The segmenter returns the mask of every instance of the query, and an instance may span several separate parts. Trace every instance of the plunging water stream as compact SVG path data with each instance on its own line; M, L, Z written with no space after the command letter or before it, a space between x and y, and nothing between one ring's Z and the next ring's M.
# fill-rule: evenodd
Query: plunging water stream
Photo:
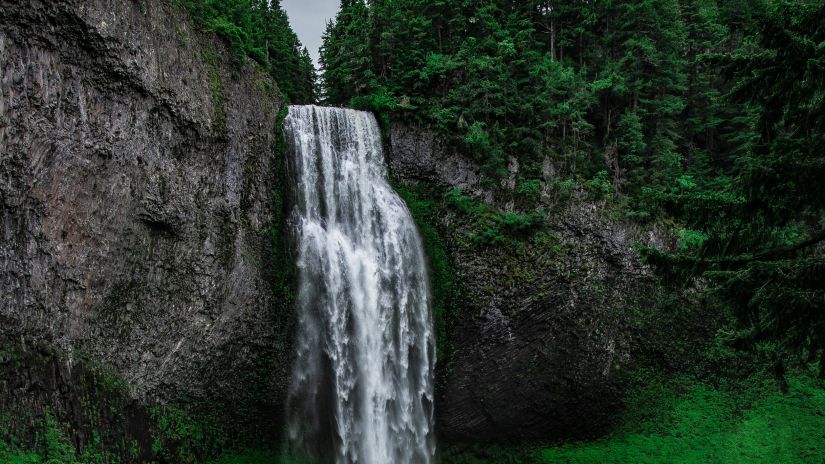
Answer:
M288 433L292 451L339 463L389 464L431 463L436 448L433 427L433 370L435 359L426 267L421 241L408 209L387 182L380 132L372 114L345 109L310 106L291 106L284 125L296 183L296 225L299 273L297 354L288 401Z

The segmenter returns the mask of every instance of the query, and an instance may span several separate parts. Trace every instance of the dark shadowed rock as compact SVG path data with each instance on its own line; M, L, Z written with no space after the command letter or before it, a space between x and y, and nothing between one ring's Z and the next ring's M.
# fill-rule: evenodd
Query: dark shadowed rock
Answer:
M447 148L431 131L421 130L417 127L397 121L390 125L389 141L391 146L387 153L387 162L395 175L408 181L421 181L439 183L445 183L453 188L461 188L463 192L477 196L488 205L493 201L492 191L481 185L480 169L470 159Z

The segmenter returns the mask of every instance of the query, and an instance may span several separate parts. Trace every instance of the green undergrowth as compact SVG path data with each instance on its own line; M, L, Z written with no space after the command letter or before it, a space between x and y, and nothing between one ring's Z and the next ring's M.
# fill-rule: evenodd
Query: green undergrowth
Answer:
M8 441L0 440L0 463L7 464L116 464L136 462L195 464L207 462L218 464L255 464L259 463L286 464L300 464L281 457L273 451L252 451L240 452L230 451L233 447L227 430L190 415L177 406L152 406L150 414L153 422L150 429L151 439L151 460L138 456L140 444L132 442L133 452L117 452L108 445L101 442L101 435L106 433L102 430L93 430L91 440L81 452L77 449L71 435L69 424L59 422L51 413L46 413L39 420L38 430L34 442L26 445L14 437L7 437Z
M290 205L287 197L290 184L286 157L287 146L283 131L283 124L288 112L288 107L284 104L280 109L276 126L276 136L277 156L274 162L277 183L271 194L272 216L267 224L271 242L271 260L266 267L272 272L273 292L272 296L274 317L280 317L292 311L296 295L296 277L295 258L288 228L287 221Z
M536 210L525 213L503 212L490 206L480 203L475 199L464 194L461 188L455 188L446 194L446 204L465 218L471 230L465 234L470 243L476 246L502 246L528 238L544 228L546 216L544 210Z
M68 425L59 421L52 413L46 412L38 421L38 431L35 437L34 443L27 447L21 446L15 437L7 437L9 442L0 439L0 462L7 464L100 464L117 463L136 459L138 450L135 442L130 443L131 452L126 454L128 458L119 457L114 451L115 445L109 449L102 443L102 434L97 431L91 434L91 438L82 452L77 450L68 432Z
M65 363L66 354L50 346L42 345L21 347L15 343L4 342L0 347L0 368L5 368L2 379L22 374L31 377L34 385L55 383L64 396L56 400L39 394L35 388L25 402L11 397L11 402L0 405L0 463L24 464L112 464L138 462L149 462L185 464L199 464L228 450L251 442L260 443L264 441L261 437L249 435L260 433L260 427L240 423L225 411L210 412L208 407L197 408L205 412L190 411L192 404L163 404L131 398L128 384L120 377L76 353L75 364L70 370L55 376L54 371L60 363Z
M226 446L226 441L218 438L228 436L225 430L201 421L173 406L158 406L150 408L153 422L150 426L152 461L139 458L141 444L127 436L120 437L116 443L111 443L111 434L117 430L107 430L104 425L91 428L91 435L81 452L76 446L69 424L59 421L50 411L43 414L36 422L37 429L33 443L14 436L5 436L6 440L0 439L0 463L9 464L114 464L131 462L169 462L193 464L203 462L205 456L216 456L222 446Z
M215 111L215 117L214 128L216 135L220 138L226 138L227 134L227 117L224 102L225 98L224 93L224 87L220 71L222 64L218 52L212 47L204 47L201 57L208 68L209 76L209 84L213 103Z
M613 433L602 440L564 444L531 449L515 448L442 446L442 463L459 464L490 463L589 464L661 464L754 463L777 464L803 463L820 464L825 462L825 390L822 383L803 376L789 378L790 390L787 394L781 393L772 379L762 379L719 386L688 379L653 382L634 391L627 400L627 409Z
M295 464L282 455L272 451L262 450L250 450L244 451L229 452L222 454L219 458L209 462L208 464Z
M463 444L439 443L438 457L437 462L441 464L487 464L491 463L500 464L531 464L535 462L535 451L528 448L519 448L493 445L477 444L469 445Z

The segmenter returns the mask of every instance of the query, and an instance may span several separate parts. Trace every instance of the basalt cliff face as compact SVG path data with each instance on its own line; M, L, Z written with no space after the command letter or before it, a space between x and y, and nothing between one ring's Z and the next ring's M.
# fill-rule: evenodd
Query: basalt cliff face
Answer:
M69 422L79 365L93 365L124 380L133 399L201 404L222 398L228 411L277 421L288 366L285 337L288 324L274 310L278 305L268 271L272 245L271 220L279 213L272 193L278 190L276 143L282 101L268 76L251 65L240 67L225 60L225 45L215 37L194 30L185 14L163 1L106 0L36 1L0 1L0 334L4 356L0 356L0 406L13 417L31 416L48 409ZM31 351L44 353L51 368L29 367L22 361Z
M548 189L555 175L551 162L546 161L540 195L547 215L543 234L514 245L486 246L469 242L468 217L441 203L433 224L443 239L459 299L446 325L448 353L438 353L439 372L436 411L439 434L458 441L547 441L594 437L608 432L622 406L625 384L624 370L656 356L668 358L666 322L640 320L639 313L656 313L649 307L660 289L632 246L636 243L668 247L666 234L634 226L626 220L612 218L604 202L590 200L584 191L573 190L563 200ZM459 188L477 201L505 210L513 210L512 195L502 194L515 183L519 167L511 161L510 176L498 190L482 183L478 169L468 155L452 150L429 130L397 120L390 125L388 158L394 177L403 185L426 185L438 192ZM671 359L662 360L662 364L677 362Z

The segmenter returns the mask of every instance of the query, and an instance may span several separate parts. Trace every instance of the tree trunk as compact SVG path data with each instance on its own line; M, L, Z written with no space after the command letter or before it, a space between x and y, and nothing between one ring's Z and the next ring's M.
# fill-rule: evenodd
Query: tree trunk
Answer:
M825 380L825 349L820 356L819 368L819 372L818 376L820 380Z
M579 35L579 44L578 48L579 60L579 67L583 67L584 63L584 59L583 58L584 54L583 47L583 33Z
M786 377L786 373L784 364L782 360L777 356L775 356L773 370L778 384L781 391L785 394L789 392L789 386Z

